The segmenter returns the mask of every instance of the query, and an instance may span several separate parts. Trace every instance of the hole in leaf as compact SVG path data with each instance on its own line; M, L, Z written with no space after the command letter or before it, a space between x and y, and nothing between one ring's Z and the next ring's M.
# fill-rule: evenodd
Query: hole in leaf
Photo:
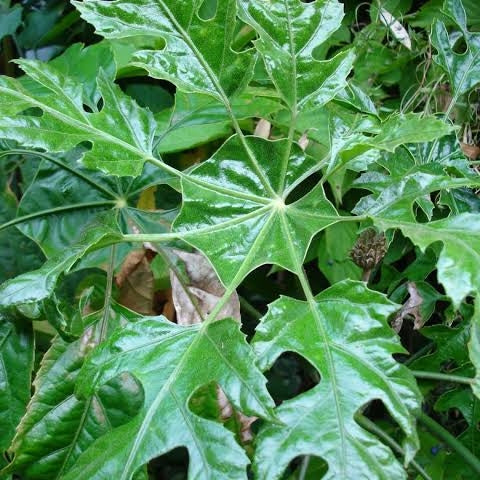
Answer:
M147 76L141 77L131 77L127 79L120 79L118 83L121 89L138 103L142 107L148 107L154 114L169 107L173 106L174 102L175 86L169 82L152 78Z
M324 477L328 470L328 463L320 457L309 455L305 456L298 456L291 461L283 477L284 479L301 478L309 479L310 478L320 479Z
M188 476L189 457L188 450L184 447L178 447L150 461L148 465L148 469L149 477L160 480L186 480Z
M217 399L217 385L215 381L200 387L193 393L190 399L188 407L195 414L203 418L214 421L220 421L220 411Z
M93 113L93 112L92 108L88 105L87 104L83 104L83 108L85 112L89 113Z
M288 195L285 202L287 205L293 203L303 197L311 191L317 184L320 181L321 177L319 173L314 173L304 180L291 191Z
M292 399L300 394L308 391L320 382L320 376L318 372L305 358L294 352L284 352L276 361L269 371L265 373L267 380L267 387L272 397L275 401L277 405L286 400Z
M198 16L203 20L207 21L212 19L215 17L217 10L217 1L219 0L204 0L204 1L198 10Z
M100 98L97 103L97 108L99 113L103 108L104 104L104 102L103 98Z
M41 108L37 107L31 107L19 113L19 115L26 116L38 117L42 117L43 115L43 111Z
M461 55L465 54L467 52L468 48L467 44L463 35L459 34L458 38L451 38L451 39L454 43L452 48L455 53Z
M128 372L123 372L107 382L98 390L97 397L101 404L98 407L98 413L93 403L94 410L100 415L107 415L109 423L115 428L125 423L135 416L143 405L144 401L144 390L142 384L135 376Z

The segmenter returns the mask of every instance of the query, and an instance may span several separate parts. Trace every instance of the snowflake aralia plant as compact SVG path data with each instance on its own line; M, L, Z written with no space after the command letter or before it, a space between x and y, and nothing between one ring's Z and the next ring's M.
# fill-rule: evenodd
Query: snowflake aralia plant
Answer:
M2 162L18 161L28 184L17 207L8 188L2 195L2 250L21 238L31 238L47 256L43 264L6 280L0 287L0 449L5 453L0 462L5 478L83 480L152 478L151 461L181 446L187 451L189 480L311 478L343 480L416 478L411 472L430 478L415 458L420 445L417 419L424 418L421 392L391 320L401 318L403 297L352 273L319 289L306 266L314 249L335 248L336 239L352 234L358 240L352 255L368 274L376 268L384 255L400 258L408 243L423 267L415 280L423 300L433 291L465 322L455 330L455 342L469 342L470 359L458 343L454 354L467 366L459 378L472 387L468 397L473 403L480 390L474 367L480 366L480 317L473 304L480 287L480 215L471 207L480 178L462 154L448 116L457 101L478 85L480 76L474 62L480 45L479 35L469 31L460 1L447 0L444 9L456 32L452 38L440 19L433 27L434 60L452 86L453 96L446 117L411 113L379 114L369 97L351 81L356 55L351 48L333 48L332 36L342 24L343 6L336 0L114 0L92 0L72 3L103 40L88 47L76 44L52 61L18 60L21 78L0 78L0 130ZM201 321L187 325L122 297L138 265L149 267L148 255L163 260L170 277L185 278L178 250L203 254L222 287L208 309L196 305ZM249 339L228 307L247 280L267 266L271 276L279 272L292 278L291 291L279 288ZM315 379L312 387L276 405L267 386L268 371L288 352L304 359ZM153 113L120 87L121 68L175 91L175 105ZM451 325L426 334L438 347L434 357L416 358L424 368L439 368L453 357L439 347ZM35 334L46 321L55 334L39 365L34 363ZM176 155L201 145L210 146L192 163ZM142 295L143 282L137 279L129 298ZM455 42L463 35L467 52L458 55ZM131 254L140 248L150 253L134 263ZM250 444L240 435L253 421ZM272 131L252 128L260 117ZM470 468L478 468L478 460L467 450Z

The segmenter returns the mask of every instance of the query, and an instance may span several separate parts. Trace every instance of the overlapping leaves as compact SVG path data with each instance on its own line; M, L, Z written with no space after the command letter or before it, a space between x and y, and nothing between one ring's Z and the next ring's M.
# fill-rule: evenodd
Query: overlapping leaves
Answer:
M133 420L99 439L81 456L65 480L113 477L120 480L127 480L144 464L151 459L176 447L185 446L190 454L189 477L201 479L224 478L245 479L248 460L244 452L234 440L233 434L220 425L195 415L189 407L190 396L197 388L216 381L236 408L245 413L271 419L272 402L265 387L265 380L255 365L253 353L239 330L238 322L232 319L222 320L206 326L183 327L169 322L161 317L146 317L121 329L95 351L80 374L78 389L80 395L89 395L120 372L130 372L144 385L145 399L143 408ZM203 365L199 369L199 359Z
M53 479L62 478L75 462L79 456L94 440L131 419L143 405L143 389L136 379L125 372L121 373L97 391L85 398L79 399L74 394L76 380L87 355L98 343L102 321L108 321L110 331L123 324L134 314L114 304L104 317L103 309L85 318L85 324L91 324L77 341L68 343L59 337L55 338L52 345L44 357L34 382L35 393L29 404L10 449L15 458L9 469L21 473L23 477L29 479Z
M480 58L480 34L467 31L467 20L465 10L460 1L456 0L445 0L443 11L453 20L465 42L465 51L460 53L456 51L455 46L459 39L458 35L453 35L449 34L445 25L442 21L438 20L434 24L432 32L432 42L439 53L433 58L447 74L453 91L456 98L468 92L480 83L480 74L478 70L478 62Z
M49 298L52 294L59 278L63 273L67 273L75 264L79 260L90 251L119 242L122 236L113 215L106 215L99 218L86 228L80 240L69 249L50 259L41 267L37 270L25 273L0 285L0 309L8 309L24 305L35 304Z
M246 137L247 151L243 150L239 137L231 137L212 158L198 167L187 177L182 180L184 201L182 210L173 227L189 242L207 255L225 284L241 281L248 272L261 264L272 263L295 272L296 266L284 242L295 244L299 256L303 258L313 235L327 226L340 220L336 210L326 198L321 185L293 204L284 204L288 195L316 166L315 160L309 157L295 144L290 154L288 140L281 140L273 142L256 137ZM253 158L261 159L261 164L254 162Z
M278 407L279 423L272 422L272 403L251 350L233 319L214 321L215 311L203 325L183 328L160 317L131 318L86 357L91 329L71 345L57 339L38 374L35 395L12 448L16 455L12 468L34 478L94 479L99 478L131 479L148 461L179 446L188 448L190 478L246 478L247 457L228 429L193 412L189 403L194 392L211 382L219 384L237 410L266 420L258 437L255 467L258 478L277 479L296 456L316 454L328 463L326 478L405 478L405 472L390 450L355 421L355 415L373 400L380 399L406 436L404 443L407 463L417 448L414 417L420 399L412 376L391 357L403 351L386 319L397 307L383 296L354 281L340 283L314 297L302 267L312 236L328 226L354 217L342 218L326 197L322 182L292 203L290 196L303 181L326 166L302 150L295 140L297 124L290 124L288 138L276 141L241 134L237 100L249 80L255 60L254 49L236 53L232 48L238 3L240 16L259 35L254 44L281 99L290 110L289 119L319 108L344 89L354 56L348 51L326 60L316 60L316 51L340 25L343 7L335 0L265 2L228 0L215 2L216 10L207 16L201 0L115 0L74 3L99 34L111 38L150 37L164 41L163 50L144 49L133 55L133 65L142 67L153 77L170 81L179 88L175 113L181 110L184 92L213 95L221 123L214 135L198 131L187 143L161 145L170 131L158 132L152 113L139 107L112 82L112 73L99 72L95 83L89 75L85 84L64 75L61 65L20 62L31 81L0 80L0 134L26 146L62 153L88 141L82 163L116 175L139 175L145 161L153 159L155 136L158 150L171 151L221 137L233 125L236 132L210 159L188 172L174 172L173 167L162 166L181 177L183 204L173 233L206 254L230 294L252 269L269 262L297 274L307 302L283 297L272 304L253 341L263 369L268 369L283 352L294 351L310 361L320 375L320 382L310 391ZM444 244L438 265L439 278L456 305L479 288L479 215L465 214L420 224L418 212L430 220L435 211L434 192L479 184L474 174L450 162L417 162L396 148L404 142L432 140L452 131L437 119L410 115L392 117L377 129L374 119L344 143L329 142L334 157L341 150L379 148L393 153L355 183L371 191L353 211L383 229L398 228L423 249L438 240ZM52 295L59 277L91 250L123 240L117 225L104 222L88 230L76 245L52 258L42 267L0 287L0 306L5 308L43 301ZM26 209L47 190L49 177L55 185L65 184L71 172L88 197L123 201L134 183L117 183L114 189L110 181L65 162L62 172L43 164L22 203ZM24 228L41 243L42 229L39 223ZM123 403L121 414L105 405L107 396ZM471 345L472 358L479 352L475 335ZM44 430L53 438L47 446L41 442ZM50 237L66 242L58 228ZM139 189L151 184L148 170L146 184L139 178ZM98 192L89 192L85 185L94 182ZM49 425L49 415L57 416L58 424ZM64 382L66 371L73 375Z

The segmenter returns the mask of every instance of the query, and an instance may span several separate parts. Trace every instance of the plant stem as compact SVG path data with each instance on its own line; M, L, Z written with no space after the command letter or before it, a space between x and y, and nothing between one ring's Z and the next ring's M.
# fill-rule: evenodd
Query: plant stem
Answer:
M112 300L113 280L114 273L115 269L115 264L116 246L112 244L111 250L110 257L107 270L107 278L102 319L100 325L100 329L98 343L100 343L105 339L108 332L108 326L110 314L110 305Z
M53 214L82 209L104 207L108 206L112 207L117 203L114 201L103 201L99 202L93 202L81 204L72 205L68 205L38 212L15 218L12 220L1 225L0 226L0 231L15 225L31 220Z
M374 434L378 437L394 451L403 456L405 455L405 451L396 441L373 422L369 419L363 415L359 414L355 418L358 424L370 432ZM415 460L411 460L410 465L426 480L432 480L428 473L424 470L422 466L418 464Z
M427 379L440 381L451 382L469 385L473 383L474 379L472 378L455 375L439 373L437 372L421 371L411 370L412 374L417 378L423 379Z
M257 320L260 320L263 316L254 306L243 297L239 295L239 299L241 307L244 310L253 318Z
M165 233L163 234L123 234L122 239L124 242L141 243L149 242L154 243L159 243L174 240L181 238L181 233Z
M424 346L413 354L403 362L403 365L409 365L419 358L421 357L430 351L434 345L434 344L435 343L431 342Z
M465 462L469 464L476 473L480 475L480 460L456 438L442 426L423 412L421 412L417 418L433 435L444 442L459 455L460 455Z

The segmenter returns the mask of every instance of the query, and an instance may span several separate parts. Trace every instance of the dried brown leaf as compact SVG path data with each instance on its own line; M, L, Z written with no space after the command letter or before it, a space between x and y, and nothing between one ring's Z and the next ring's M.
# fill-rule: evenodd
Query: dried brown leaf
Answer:
M145 250L137 250L130 253L126 258L119 273L116 275L116 283L120 290L119 303L132 310L145 315L153 314L154 282L154 277L147 259Z
M407 288L409 295L408 299L397 314L392 323L392 328L398 333L402 327L404 319L408 316L413 317L414 321L414 329L417 330L423 327L425 321L421 313L420 308L423 303L423 298L420 294L415 283L413 282L407 282Z

